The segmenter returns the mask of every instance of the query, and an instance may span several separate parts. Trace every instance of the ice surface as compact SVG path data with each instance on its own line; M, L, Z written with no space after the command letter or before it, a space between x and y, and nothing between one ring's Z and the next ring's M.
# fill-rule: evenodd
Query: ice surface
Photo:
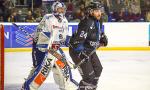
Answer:
M98 88L97 90L150 90L150 51L102 51L98 51L97 53L101 61L103 67L103 71L99 81ZM5 90L19 90L24 81L24 78L28 75L30 70L31 70L32 65L31 52L8 52L10 53L5 53ZM55 84L53 79L52 72L51 72L49 76L45 82L40 88L39 90L59 90L57 85ZM73 74L73 78L78 81L80 81L81 78L78 72L78 70L72 70ZM68 59L71 60L71 59L68 54L68 51L64 52L66 53Z

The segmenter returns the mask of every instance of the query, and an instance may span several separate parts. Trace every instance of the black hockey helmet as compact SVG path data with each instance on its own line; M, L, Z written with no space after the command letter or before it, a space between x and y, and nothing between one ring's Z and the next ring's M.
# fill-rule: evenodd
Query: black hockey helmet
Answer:
M102 4L99 2L90 2L90 4L86 7L86 11L88 14L91 10L100 9L102 13L103 11L104 13L104 8L103 4Z
M92 9L99 9L103 8L103 5L99 2L90 2L89 6L88 7Z

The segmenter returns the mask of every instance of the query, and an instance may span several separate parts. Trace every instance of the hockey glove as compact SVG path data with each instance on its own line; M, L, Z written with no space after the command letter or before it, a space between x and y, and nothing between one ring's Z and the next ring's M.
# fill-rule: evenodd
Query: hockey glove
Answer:
M108 42L107 36L103 33L102 32L101 37L99 42L100 44L100 46L107 46Z
M68 47L69 45L70 40L71 36L67 36L66 38L65 45L66 46Z

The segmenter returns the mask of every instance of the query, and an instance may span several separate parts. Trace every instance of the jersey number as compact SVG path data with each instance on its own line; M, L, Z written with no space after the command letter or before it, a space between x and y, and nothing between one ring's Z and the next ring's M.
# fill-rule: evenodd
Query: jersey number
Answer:
M86 38L87 37L87 33L86 33L83 31L81 31L80 37L82 37Z

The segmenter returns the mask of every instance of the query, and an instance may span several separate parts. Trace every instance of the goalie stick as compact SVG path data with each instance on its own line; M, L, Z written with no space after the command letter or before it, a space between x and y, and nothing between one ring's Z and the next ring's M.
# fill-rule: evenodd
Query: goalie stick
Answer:
M58 49L62 55L59 54L59 53L52 49L49 49L48 52L58 59L56 62L59 67L63 69L65 69L65 68L69 70L69 72L64 72L65 74L69 74L70 78L70 82L71 80L77 87L79 85L77 81L75 81L72 77L71 68L74 68L74 64L70 63L72 62L67 61L64 53L61 48ZM68 78L68 75L64 75L67 76Z
M52 49L51 49L47 50L47 51L59 60L60 60L65 64L69 66L70 68L74 69L74 64L70 63L72 62L67 61L65 56L63 54L63 56L59 54L59 53ZM62 52L61 48L58 49L62 54L63 50Z
M63 61L63 62L68 64L72 69L76 69L77 68L83 63L87 60L85 59L81 60L77 65L72 64L72 63L67 61L66 59L65 61L65 57L61 55L52 49L50 49L47 51L56 57L56 58ZM96 50L95 48L88 56L91 56ZM60 48L60 50L61 50L61 49Z

